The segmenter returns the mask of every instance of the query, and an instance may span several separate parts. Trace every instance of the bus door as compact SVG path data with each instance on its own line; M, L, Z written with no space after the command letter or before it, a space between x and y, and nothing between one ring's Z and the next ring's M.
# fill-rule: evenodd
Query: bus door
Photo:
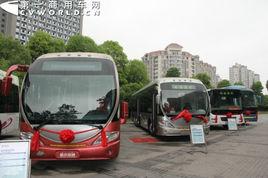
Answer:
M243 115L246 122L257 122L258 118L258 114L257 101L255 95L252 91L243 91L242 94L242 99L243 111Z

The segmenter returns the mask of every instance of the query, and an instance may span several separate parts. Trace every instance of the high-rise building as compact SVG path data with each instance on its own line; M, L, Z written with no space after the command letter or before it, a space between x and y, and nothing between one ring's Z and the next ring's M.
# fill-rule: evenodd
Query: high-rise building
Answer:
M30 0L26 1L20 1L19 8L19 12L17 18L16 28L16 32L15 37L23 43L27 42L29 38L35 31L40 30L45 31L50 34L54 37L60 38L66 41L73 35L82 33L82 16L80 12L81 10L77 1L53 0L54 1L40 0Z
M255 74L254 71L248 69L247 66L236 63L236 64L229 68L229 75L230 83L233 84L234 84L238 82L244 83L242 84L248 88L251 88L254 82L260 81L260 77L259 74Z
M254 82L256 82L260 81L260 75L258 74L254 74Z
M141 58L147 67L147 69L148 75L150 80L155 80L157 79L165 76L169 68L174 67L178 68L180 72L182 77L186 77L186 62L183 58L182 53L182 46L178 45L179 44L172 43L165 48L165 50L160 50L147 53Z
M13 13L8 12L0 7L0 33L5 34L3 35L8 36L15 37L16 23L16 19L17 19L16 15L12 14ZM8 1L9 0L1 0L0 2L1 4Z
M147 53L142 57L142 59L147 68L148 75L150 80L155 80L157 79L165 76L167 72L171 67L175 67L178 68L181 74L180 76L183 77L192 77L199 73L206 73L210 76L212 85L215 86L217 85L216 67L215 67L200 60L198 55L193 55L188 52L182 50L183 47L180 45L175 43L171 43L164 49L166 50L160 50Z

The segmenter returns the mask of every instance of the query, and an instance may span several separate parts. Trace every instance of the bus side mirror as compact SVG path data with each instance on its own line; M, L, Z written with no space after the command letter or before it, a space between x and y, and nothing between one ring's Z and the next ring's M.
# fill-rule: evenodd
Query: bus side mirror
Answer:
M1 92L3 96L8 96L10 92L12 85L12 78L11 76L7 76L5 77L4 77L2 82L1 85Z
M120 111L120 122L121 124L125 124L127 120L129 112L128 114L128 102L123 101L121 102Z

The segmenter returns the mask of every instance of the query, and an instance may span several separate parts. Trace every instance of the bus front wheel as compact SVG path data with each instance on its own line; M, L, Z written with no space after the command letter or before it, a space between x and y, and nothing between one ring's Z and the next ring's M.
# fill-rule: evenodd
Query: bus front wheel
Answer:
M148 125L148 130L150 134L150 135L155 136L156 134L156 130L154 125L151 119L150 118Z
M136 127L140 127L140 118L139 117L135 117L134 119L134 123Z

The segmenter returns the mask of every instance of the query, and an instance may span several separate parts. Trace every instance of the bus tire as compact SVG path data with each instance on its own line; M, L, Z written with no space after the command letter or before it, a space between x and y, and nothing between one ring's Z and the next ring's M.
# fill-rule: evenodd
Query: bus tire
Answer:
M156 130L151 119L150 119L148 123L148 130L150 134L150 135L155 136L156 134Z
M140 127L140 118L139 117L135 117L134 120L134 124L136 127Z
M228 130L228 125L223 125L223 129Z

